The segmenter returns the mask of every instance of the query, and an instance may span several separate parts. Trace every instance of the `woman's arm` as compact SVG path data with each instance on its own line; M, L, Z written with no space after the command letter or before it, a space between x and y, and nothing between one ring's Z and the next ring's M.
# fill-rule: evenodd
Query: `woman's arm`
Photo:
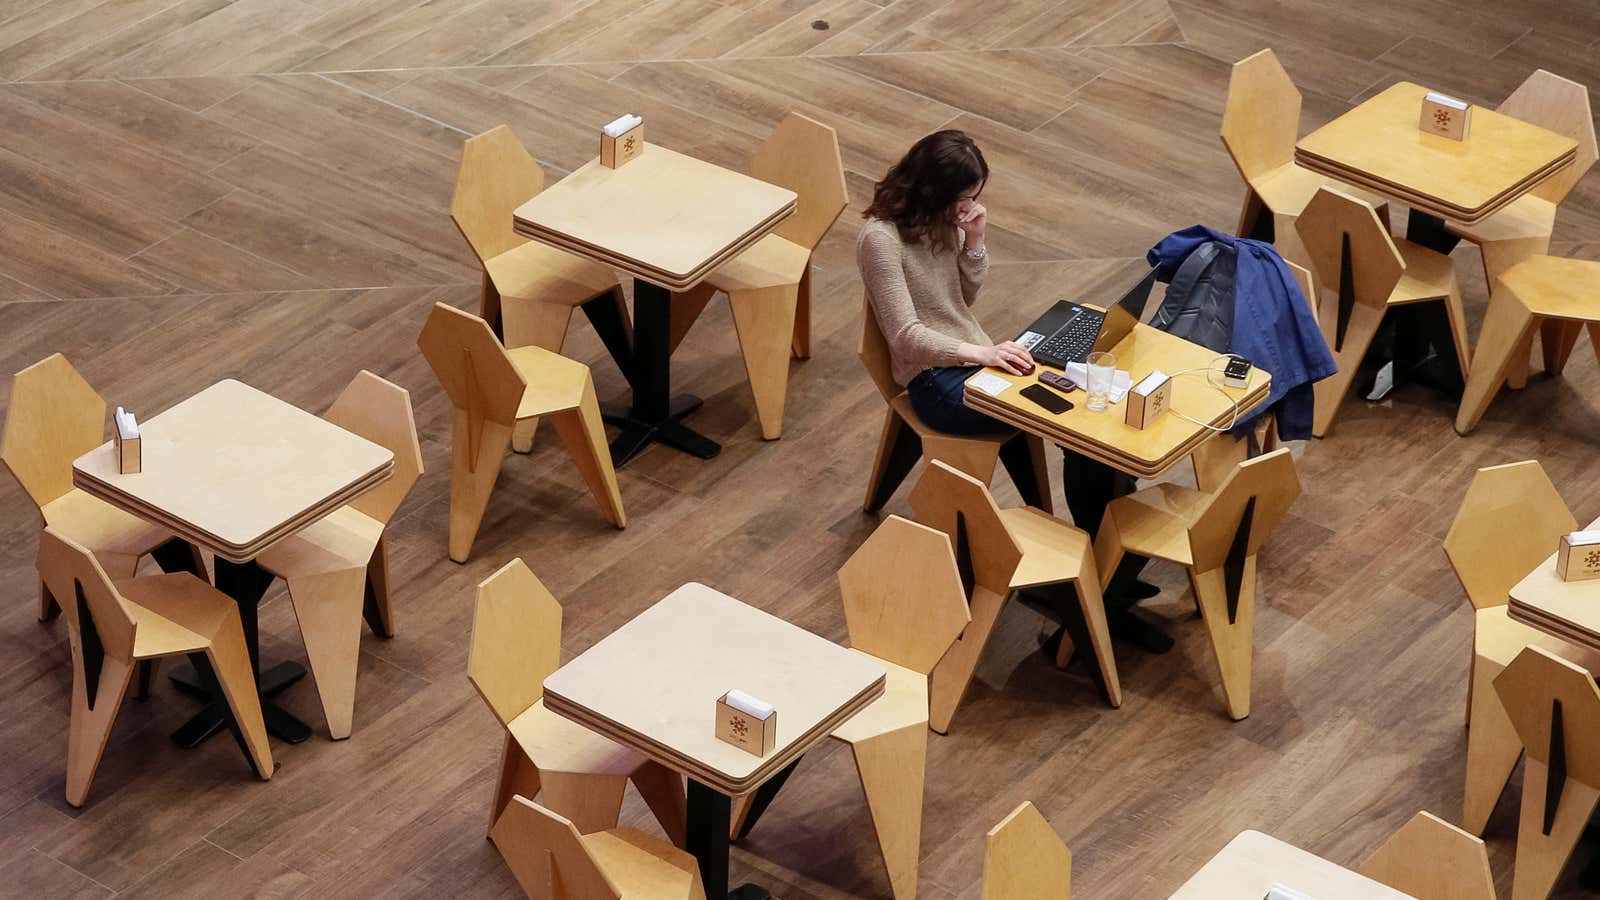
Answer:
M905 279L899 242L886 233L869 230L863 232L857 246L858 266L870 299L870 305L886 340L893 358L923 368L962 364L958 352L963 342L926 326L919 318Z

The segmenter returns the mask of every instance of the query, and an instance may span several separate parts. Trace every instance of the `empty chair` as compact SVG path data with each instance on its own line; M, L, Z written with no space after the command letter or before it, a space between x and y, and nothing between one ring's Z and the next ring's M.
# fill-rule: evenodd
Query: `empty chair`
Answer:
M1185 565L1214 651L1229 715L1236 720L1249 716L1257 555L1301 491L1289 449L1283 448L1240 463L1213 494L1168 483L1158 484L1110 503L1095 542L1096 563L1104 584L1126 552Z
M986 838L981 900L1070 900L1071 853L1059 836L1031 802L1024 801L987 833Z
M1361 864L1358 873L1420 900L1495 900L1495 891L1486 848L1480 838L1423 811L1418 813L1394 833Z
M1470 358L1462 300L1453 265L1447 255L1390 235L1373 205L1343 189L1321 188L1307 205L1295 223L1323 292L1316 302L1319 322L1338 365L1336 374L1315 383L1314 435L1325 436L1385 315L1392 306L1434 301L1442 302L1448 320L1460 371L1466 376Z
M0 437L0 459L40 510L45 524L89 549L113 578L132 578L140 557L150 553L165 571L187 571L204 576L205 570L198 550L169 531L88 494L72 485L73 461L105 441L106 403L59 352L15 374L4 430ZM46 583L40 582L39 620L50 619L60 610Z
M363 369L322 416L328 421L392 451L395 461L391 478L315 523L272 545L255 559L266 571L285 579L332 738L345 739L351 734L363 612L376 635L392 637L393 628L385 534L388 522L422 473L423 465L409 392Z
M1527 646L1538 646L1586 666L1600 665L1600 657L1559 638L1508 618L1509 590L1550 555L1560 536L1579 526L1539 463L1532 460L1478 469L1444 540L1444 550L1474 610L1474 631L1468 693L1468 737L1462 827L1481 836L1521 754L1522 745L1492 686L1500 672Z
M955 549L970 602L972 620L932 674L931 728L945 734L969 685L982 654L1006 604L1018 589L1070 584L1075 592L1110 703L1120 707L1121 693L1106 620L1102 591L1105 581L1100 575L1088 533L1033 507L999 509L984 483L938 460L931 462L911 493L910 503L919 521L947 533ZM1073 647L1064 635L1057 661L1063 666Z
M1600 692L1590 671L1538 647L1527 647L1495 680L1494 685L1525 747L1525 759L1512 900L1533 900L1549 896L1600 800Z
M37 562L38 574L62 606L71 638L73 681L68 740L66 799L73 806L83 806L137 662L177 655L187 656L211 692L227 699L228 724L254 772L263 780L270 778L274 768L247 645L235 602L189 572L113 581L89 550L50 526L41 534Z
M922 422L912 407L904 388L894 380L887 344L870 305L864 304L860 359L886 403L884 427L869 479L864 509L874 513L886 504L920 459L939 460L987 484L991 480L997 463L1003 463L1022 497L1048 512L1054 511L1043 439L998 425L994 435L949 435L931 428Z
M491 809L490 826L500 819L514 794L541 795L544 803L588 833L616 826L626 783L630 778L674 844L683 845L687 801L681 778L670 769L546 709L541 699L544 680L560 666L562 607L520 559L514 559L479 585L468 662L468 678L507 731L502 754L502 764Z
M544 900L707 900L696 861L691 855L659 839L634 829L618 828L581 833L572 821L520 795L513 797L502 816L493 824L492 838L527 896Z
M435 305L417 342L453 405L449 556L457 562L466 562L517 423L548 415L606 519L620 529L627 524L588 366L539 347L504 348L483 319L441 303Z

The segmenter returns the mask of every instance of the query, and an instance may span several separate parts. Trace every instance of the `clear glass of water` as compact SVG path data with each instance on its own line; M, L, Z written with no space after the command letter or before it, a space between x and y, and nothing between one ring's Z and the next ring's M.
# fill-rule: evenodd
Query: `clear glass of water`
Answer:
M1108 408L1109 398L1117 362L1113 354L1106 352L1093 352L1088 355L1086 362L1087 375L1086 380L1087 408L1093 411L1103 411Z

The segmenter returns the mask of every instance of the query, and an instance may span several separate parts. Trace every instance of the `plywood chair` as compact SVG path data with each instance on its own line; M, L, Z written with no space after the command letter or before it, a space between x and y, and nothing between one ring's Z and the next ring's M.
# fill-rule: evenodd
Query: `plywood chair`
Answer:
M1374 851L1360 866L1358 873L1420 900L1495 900L1496 896L1486 848L1480 838L1423 811L1418 813Z
M1000 510L984 483L939 460L931 461L909 497L918 520L947 534L955 548L970 602L972 620L932 674L931 727L945 734L971 681L983 651L1008 601L1020 589L1071 584L1074 588L1111 705L1120 707L1121 693L1107 625L1102 593L1105 581L1100 575L1090 538L1085 532L1036 508L1022 507ZM1064 636L1058 663L1064 665L1073 647Z
M1462 298L1450 257L1409 241L1392 237L1372 204L1342 189L1321 188L1305 207L1295 224L1322 289L1318 304L1318 322L1339 366L1336 374L1315 383L1314 435L1325 436L1385 315L1392 306L1434 301L1444 304L1461 373L1468 373L1470 356Z
M389 449L395 458L393 477L322 519L272 546L255 560L270 573L286 581L332 739L345 739L351 735L363 613L377 635L388 637L393 635L387 556L384 541L387 524L423 472L422 458L408 391L364 370L358 374L324 414L326 420Z
M492 828L517 793L530 797L542 793L543 802L587 833L616 826L627 780L631 780L675 845L683 845L686 813L685 791L679 775L639 754L546 709L542 701L543 681L560 666L562 607L520 559L514 559L478 586L467 677L507 731L490 818Z
M677 847L634 829L616 828L584 833L570 820L518 794L512 798L503 815L493 825L491 836L526 895L539 900L707 900L695 858Z
M1600 278L1600 262L1539 255L1523 260L1501 274L1493 289L1478 340L1475 363L1468 375L1456 421L1456 432L1466 435L1476 428L1519 358L1525 363L1535 325L1557 328L1563 335L1586 324L1595 352L1600 359ZM1546 355L1546 370L1552 375L1559 374L1565 363L1565 354Z
M1557 209L1600 156L1587 87L1542 69L1535 71L1498 106L1499 112L1572 138L1579 144L1574 161L1498 212L1476 224L1447 223L1450 231L1479 246L1487 283L1492 291L1500 275L1524 259L1548 253ZM1552 324L1541 331L1545 368L1555 373L1563 366L1578 335L1578 327ZM1513 389L1521 388L1526 380L1532 337L1530 333L1516 352L1506 380Z
M132 578L142 555L151 554L165 571L206 572L198 550L168 531L83 492L72 484L73 461L105 441L106 403L59 352L15 374L4 430L0 435L0 459L37 506L46 525L89 549L114 579ZM59 606L46 583L40 582L39 619L46 622L59 612Z
M1494 685L1523 743L1525 761L1512 900L1532 900L1549 896L1600 800L1600 691L1591 672L1540 647L1527 647L1495 680Z
M923 424L911 405L907 393L893 378L888 346L869 303L863 303L863 328L859 356L887 407L882 435L869 479L864 509L874 513L885 505L920 459L940 460L987 484L992 479L997 463L1003 463L1024 499L1034 497L1045 512L1054 512L1044 442L1040 438L997 425L995 435L949 435Z
M1070 900L1071 853L1059 836L1031 802L1024 801L986 834L986 841L981 900Z
M619 528L625 527L626 519L588 366L539 347L503 348L483 319L441 303L434 306L417 343L453 404L452 454L449 555L456 562L466 562L511 439L515 424L548 415L606 519Z
M1236 720L1249 716L1257 555L1301 491L1289 449L1283 448L1240 463L1216 491L1210 494L1165 482L1111 502L1095 541L1096 564L1104 586L1126 552L1185 565L1214 651L1229 715Z
M466 140L451 205L451 217L483 266L483 291L480 314L510 348L536 346L557 352L561 351L574 308L594 302L613 304L615 317L625 322L627 315L617 274L604 265L521 236L513 230L513 211L544 190L544 173L508 125L501 125ZM531 449L536 418L519 427L515 445L520 453Z
M1481 836L1523 750L1510 718L1492 688L1495 678L1527 646L1537 646L1600 671L1600 658L1566 641L1508 618L1509 590L1553 552L1559 537L1579 526L1539 463L1532 460L1478 469L1444 540L1444 550L1474 610L1474 632L1468 694L1468 742L1462 825L1467 831Z
M219 692L227 701L229 727L255 773L266 781L274 769L248 649L235 602L190 573L113 581L90 551L50 526L40 535L37 570L66 613L73 663L73 682L68 741L66 800L73 806L83 806L137 662L177 655L187 656L214 696Z

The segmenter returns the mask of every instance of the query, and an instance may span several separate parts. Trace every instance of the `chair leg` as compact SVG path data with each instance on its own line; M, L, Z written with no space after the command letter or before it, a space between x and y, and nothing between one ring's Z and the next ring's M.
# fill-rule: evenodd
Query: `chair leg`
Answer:
M1491 294L1477 344L1474 364L1469 371L1455 425L1458 434L1466 435L1476 428L1506 377L1506 372L1517 349L1524 344L1524 336L1531 331L1535 319L1526 306L1508 290L1502 288Z
M60 614L60 607L42 579L39 579L39 598L38 621L47 622L54 620Z
M1104 603L1095 562L1091 556L1086 554L1081 569L1074 583L1075 591L1107 693L1110 705L1120 708L1122 697Z
M1524 336L1512 355L1507 371L1505 387L1512 390L1520 390L1525 387L1531 368L1531 357L1534 332L1530 330Z
M796 318L798 284L731 292L729 298L739 342L747 371L763 438L769 440L781 438L788 377Z
M898 900L911 900L916 896L917 872L920 848L928 730L925 723L918 724L852 743L852 748L894 897Z
M230 613L211 636L211 644L202 656L194 653L190 659L198 663L208 662L221 692L224 696L231 711L235 735L258 777L264 780L270 779L275 767L264 722L253 665L242 625L236 614Z
M1528 757L1525 762L1512 895L1512 900L1542 900L1550 895L1600 800L1600 790L1568 777L1556 801L1558 805L1549 833L1544 832L1545 809L1549 776L1548 765Z
M530 798L538 795L541 785L540 771L508 731L505 735L501 758L501 765L495 789L487 830L492 830L515 794Z
M1356 303L1350 314L1343 343L1335 353L1338 369L1334 374L1314 384L1313 434L1319 438L1326 435L1355 378L1358 369L1385 315L1386 309ZM1337 311L1322 316L1325 334L1336 334ZM1335 342L1329 337L1330 347Z
M1494 679L1504 668L1474 654L1471 688L1471 718L1468 730L1462 827L1475 835L1482 835L1523 751L1523 744L1493 685Z
M1534 256L1547 253L1549 248L1550 235L1511 240L1479 242L1487 289L1492 293L1501 274L1518 263ZM1522 350L1518 356L1513 356L1506 378L1506 386L1514 390L1520 390L1525 386L1529 368L1529 350Z
M137 676L135 684L134 696L137 701L143 702L148 700L159 669L160 658L149 658L139 662L137 666Z
M464 563L468 557L511 439L511 428L493 421L485 421L479 424L480 434L473 436L467 410L455 409L452 439L452 459L449 540L449 557L456 562Z
M923 454L922 440L892 406L886 408L886 418L871 473L863 509L867 512L875 512L883 507L892 496Z
M1544 319L1540 334L1543 355L1544 369L1548 375L1556 376L1562 373L1572 353L1583 327L1581 322L1552 319Z
M604 430L603 423L594 391L592 379L586 378L580 404L574 409L552 415L552 420L562 441L606 519L619 529L626 527L626 517Z
M375 636L387 639L394 638L395 628L390 592L390 576L387 555L386 535L380 537L366 568L366 590L363 607L363 615Z
M1254 596L1256 585L1256 556L1252 554L1245 558L1233 617L1230 621L1225 570L1221 567L1205 572L1192 572L1192 581L1197 591L1203 619L1211 640L1230 717L1237 721L1249 716L1253 649Z
M561 303L547 303L521 298L510 298L503 303L504 343L508 349L529 346L537 346L557 353L561 352L573 312L573 306ZM513 433L512 451L522 454L531 453L539 421L536 417L516 422Z
M348 738L352 727L367 569L358 567L337 571L288 578L288 588L331 737L336 740Z
M1114 513L1109 508L1093 541L1095 570L1098 574L1100 588L1102 592L1107 588L1111 579L1126 553L1120 534Z
M799 282L792 348L794 357L800 359L809 359L811 355L812 299L812 270L809 261Z
M69 726L66 783L66 800L72 806L81 807L85 801L133 672L134 663L104 656L97 681L93 706L89 704L85 670L78 641L73 641L74 675Z
M542 805L570 820L582 835L617 828L627 779L627 775L607 775L588 773L572 773L540 770Z
M970 602L971 620L930 674L930 726L938 733L947 734L954 714L966 692L988 640L1009 597L977 587Z
M636 788L672 843L679 848L683 848L686 838L686 822L687 810L685 789L682 776L657 762L647 761L629 776Z
M1054 514L1048 468L1042 440L1032 435L1018 433L999 447L999 460L1009 475L1025 505L1037 508Z
M707 282L703 282L687 291L671 293L670 302L669 343L669 354L675 351L716 293L716 288Z
M1468 341L1466 317L1462 297L1456 280L1452 276L1449 293L1441 302L1443 303L1461 373L1464 379L1470 369L1470 349Z

